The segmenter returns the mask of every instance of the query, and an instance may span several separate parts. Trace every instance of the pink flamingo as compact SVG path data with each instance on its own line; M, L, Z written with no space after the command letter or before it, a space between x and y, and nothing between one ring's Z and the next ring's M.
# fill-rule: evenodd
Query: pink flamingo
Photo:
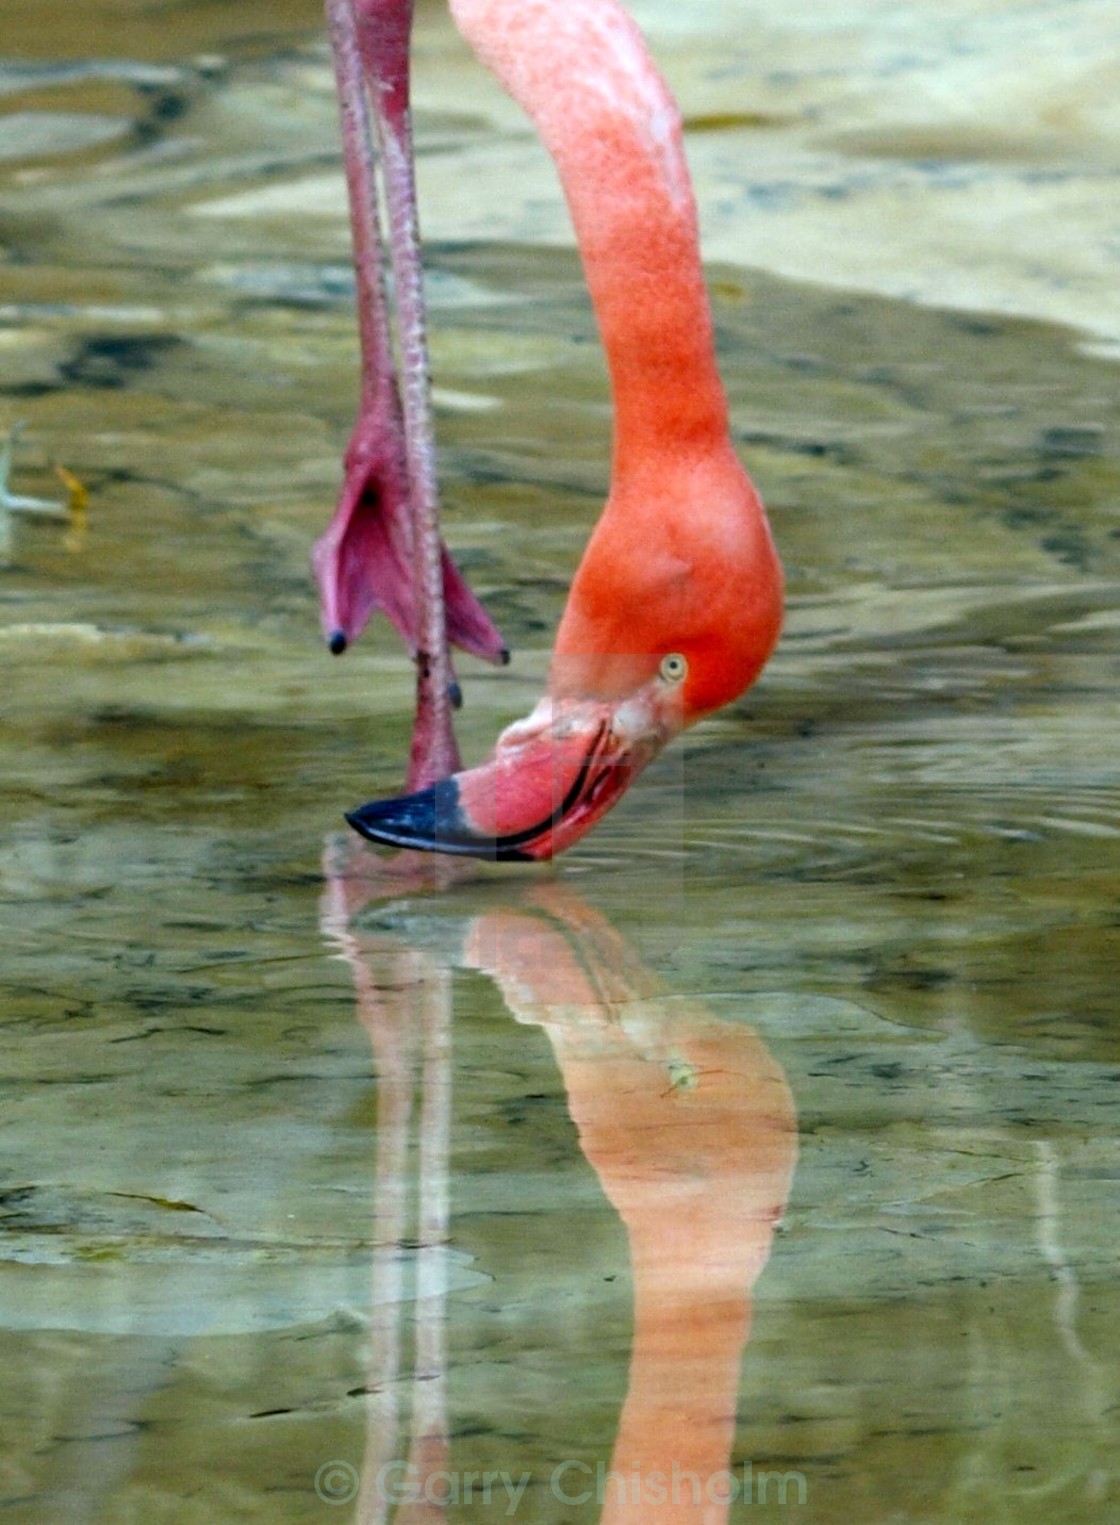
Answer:
M545 695L529 716L504 730L486 764L463 772L431 717L455 693L446 662L446 638L500 661L501 641L445 558L441 563L449 617L444 631L430 446L420 401L427 397L421 319L402 271L417 255L407 124L407 43L412 0L327 0L337 32L352 4L360 59L378 106L405 375L405 439L414 528L397 539L417 547L417 594L409 600L402 579L389 578L389 593L372 593L364 563L352 558L350 604L364 611L380 600L420 652L421 683L430 668L436 688L420 697L409 794L365 805L347 817L359 833L384 844L502 860L544 860L575 842L611 807L645 765L681 730L741 695L759 673L778 638L783 578L762 505L731 444L727 402L715 360L711 314L700 261L696 208L683 151L679 113L631 18L612 0L451 0L452 14L470 46L533 119L560 172L608 362L615 415L612 479L607 503L575 576L557 636ZM376 402L369 383L350 456L352 482L395 429L391 404ZM385 326L374 277L358 292L368 309L363 332ZM319 548L331 611L330 589L349 585ZM378 349L376 336L365 339L366 360ZM385 470L372 477L387 499ZM415 608L412 621L393 610Z

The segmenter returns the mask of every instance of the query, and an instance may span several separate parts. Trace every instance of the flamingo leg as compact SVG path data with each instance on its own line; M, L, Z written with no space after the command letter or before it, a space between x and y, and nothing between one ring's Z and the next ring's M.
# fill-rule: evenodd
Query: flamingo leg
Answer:
M451 720L453 688L443 593L432 407L411 127L409 50L413 15L413 0L355 0L358 49L370 88L380 147L401 360L404 445L412 498L414 587L416 591L417 712L409 775L430 767L439 778L442 755L458 756Z
M452 719L458 693L451 664L449 641L493 663L508 660L502 639L458 571L440 540L434 442L409 111L409 47L413 0L325 0L338 90L351 220L362 357L362 387L358 415L346 454L344 480L336 513L313 553L325 636L333 653L343 652L378 607L391 619L417 664L417 707L408 773L409 787L422 787L458 764ZM383 276L384 256L378 197L378 167L384 191L403 389L398 384Z
M393 622L407 647L414 649L414 614L411 572L412 538L406 458L383 279L383 258L372 129L357 42L352 0L327 0L327 14L334 60L349 203L361 350L361 393L358 414L346 453L343 488L332 524L314 548L313 560L320 588L324 634L332 651L340 654L360 632L375 609L380 607Z

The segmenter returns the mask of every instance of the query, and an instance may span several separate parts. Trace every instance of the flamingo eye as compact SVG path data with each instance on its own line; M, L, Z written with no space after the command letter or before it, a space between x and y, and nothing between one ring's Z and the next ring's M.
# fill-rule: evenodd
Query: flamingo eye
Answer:
M665 656L661 661L659 670L661 678L668 683L678 684L687 676L688 666L686 658L681 653L672 653Z

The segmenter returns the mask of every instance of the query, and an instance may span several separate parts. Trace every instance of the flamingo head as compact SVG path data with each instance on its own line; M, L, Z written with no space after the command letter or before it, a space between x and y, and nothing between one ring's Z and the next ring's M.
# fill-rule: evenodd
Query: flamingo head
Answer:
M447 778L420 792L364 805L346 817L359 833L382 844L498 860L547 860L576 842L605 814L662 748L689 725L740 696L759 672L777 639L781 618L781 571L760 504L743 469L734 461L729 483L703 501L707 512L665 513L663 490L650 511L631 501L622 512L614 494L577 572L557 637L546 694L527 717L506 728L486 763Z

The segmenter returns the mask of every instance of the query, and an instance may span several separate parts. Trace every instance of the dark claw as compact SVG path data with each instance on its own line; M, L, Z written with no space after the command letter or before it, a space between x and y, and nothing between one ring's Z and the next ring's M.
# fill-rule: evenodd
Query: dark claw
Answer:
M452 708L458 710L462 707L463 701L463 696L461 687L458 682L453 680L448 687L448 696Z

